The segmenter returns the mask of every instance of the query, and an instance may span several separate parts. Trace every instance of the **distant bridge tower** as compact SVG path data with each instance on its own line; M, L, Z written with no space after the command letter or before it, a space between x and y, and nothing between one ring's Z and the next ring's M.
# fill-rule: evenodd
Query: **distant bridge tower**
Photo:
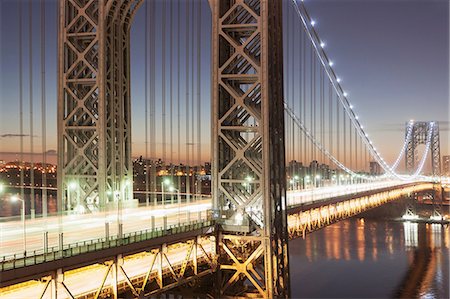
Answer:
M240 0L234 1L210 0L213 24L213 76L212 81L213 103L213 129L213 206L215 219L221 224L222 229L219 239L219 278L221 296L245 294L250 284L259 298L289 297L288 240L286 210L284 123L283 94L282 19L282 0Z
M406 138L407 138L409 128L412 130L409 139L407 140L407 144L405 156L406 171L410 174L414 172L418 165L418 159L417 146L421 144L427 144L427 141L430 142L431 163L432 167L432 175L439 176L441 172L440 159L440 149L439 130L439 126L438 122L426 122L422 121L416 122L410 121L412 122L406 123Z
M104 209L108 202L132 199L131 125L130 120L130 26L136 11L143 0L108 0L80 1L64 0L59 2L59 58L58 123L58 210L75 208L78 204L90 209Z

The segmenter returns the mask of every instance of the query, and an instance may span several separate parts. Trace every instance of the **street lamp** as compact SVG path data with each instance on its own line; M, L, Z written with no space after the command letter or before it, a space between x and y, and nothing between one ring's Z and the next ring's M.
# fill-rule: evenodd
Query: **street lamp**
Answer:
M315 187L320 187L320 181L321 177L318 173L315 177L315 185L314 183Z
M336 182L336 175L332 175L332 185L335 184L333 182Z
M248 175L245 179L247 182L245 186L247 187L247 192L250 193L252 192L252 188L251 183L253 181L253 177L249 176Z
M308 174L307 177L306 175L304 179L305 183L305 188L307 184L308 185L310 182L310 177Z
M26 230L25 213L25 201L17 196L18 195L14 195L10 198L12 202L22 201L22 216L23 234L24 254L25 257L26 255Z
M67 209L70 210L71 208L71 191L72 191L76 190L78 186L76 182L75 181L71 181L70 183L69 181L68 188L68 198ZM78 202L77 203L78 205Z
M4 192L5 188L3 184L4 183L0 183L0 194L2 194Z
M294 186L295 190L299 190L298 189L299 176L298 175L294 175L293 179L294 181Z
M170 186L169 189L170 193L171 192L177 191L177 195L178 209L178 223L180 226L180 209L181 201L180 190L175 188L176 187Z
M164 185L170 186L171 184L170 179L167 178L163 179L163 180L161 184L162 188L161 187L162 197L162 203L164 206L165 202L164 187Z

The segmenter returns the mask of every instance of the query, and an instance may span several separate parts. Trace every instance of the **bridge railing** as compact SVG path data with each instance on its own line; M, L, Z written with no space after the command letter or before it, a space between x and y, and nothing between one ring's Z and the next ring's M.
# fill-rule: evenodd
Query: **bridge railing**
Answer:
M0 271L10 270L42 263L49 262L72 257L78 255L121 246L152 239L182 233L213 226L211 218L206 220L195 220L184 223L166 226L168 228L157 228L153 230L149 229L130 233L125 233L122 237L114 236L107 238L100 238L64 245L62 249L58 246L54 246L47 249L34 250L29 254L18 254L3 256L0 262Z

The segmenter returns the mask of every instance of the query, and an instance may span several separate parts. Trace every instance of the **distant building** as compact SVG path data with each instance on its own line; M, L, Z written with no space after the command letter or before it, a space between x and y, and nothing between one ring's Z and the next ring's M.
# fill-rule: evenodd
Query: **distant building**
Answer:
M446 176L450 176L450 155L445 155L447 156L443 156L443 175Z
M381 167L378 162L374 161L371 161L370 164L370 175L379 175L383 174L383 171Z

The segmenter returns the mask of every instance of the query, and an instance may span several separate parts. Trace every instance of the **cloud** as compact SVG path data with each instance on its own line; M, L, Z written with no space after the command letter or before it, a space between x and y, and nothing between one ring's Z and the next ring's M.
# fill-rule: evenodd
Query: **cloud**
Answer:
M0 138L14 138L23 137L27 137L30 135L28 134L2 134L1 136L0 134Z
M45 153L48 155L56 155L57 154L56 150L49 150Z

